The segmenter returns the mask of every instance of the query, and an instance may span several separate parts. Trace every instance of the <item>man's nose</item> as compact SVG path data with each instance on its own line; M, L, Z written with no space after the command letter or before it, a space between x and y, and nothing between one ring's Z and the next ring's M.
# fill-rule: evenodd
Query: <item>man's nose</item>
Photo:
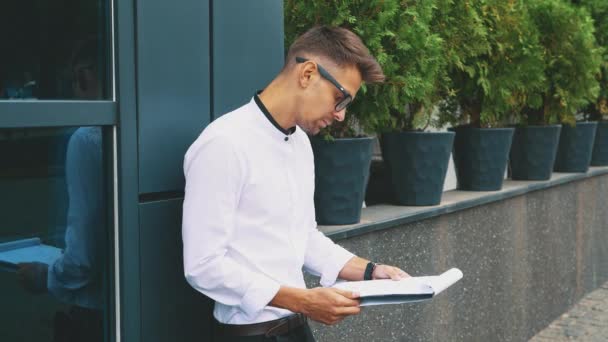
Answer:
M342 109L342 110L338 112L334 112L334 116L335 120L340 122L344 121L345 117L345 115L346 109Z

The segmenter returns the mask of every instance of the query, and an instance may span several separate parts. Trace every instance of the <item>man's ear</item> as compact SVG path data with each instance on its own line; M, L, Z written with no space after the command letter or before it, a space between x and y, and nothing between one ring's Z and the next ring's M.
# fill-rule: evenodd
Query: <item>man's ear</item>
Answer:
M316 71L317 67L315 63L308 61L302 64L298 71L298 76L300 85L304 88L308 87L315 79Z

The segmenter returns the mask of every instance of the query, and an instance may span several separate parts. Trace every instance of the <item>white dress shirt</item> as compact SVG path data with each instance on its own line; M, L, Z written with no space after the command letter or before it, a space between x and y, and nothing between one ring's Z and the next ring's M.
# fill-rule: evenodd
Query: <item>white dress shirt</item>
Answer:
M185 156L184 167L186 182L183 215L184 270L186 279L192 287L216 301L214 315L219 322L231 324L248 324L273 320L292 314L288 310L267 306L282 286L305 288L302 269L321 276L321 284L325 287L334 283L341 269L354 255L334 243L316 228L314 203L314 158L308 137L299 127L286 132L272 118L256 95L249 103L219 118L210 124L190 147Z
M105 212L103 184L102 132L100 127L80 127L71 136L68 144L66 158L66 179L69 203L65 236L65 249L61 257L48 267L47 286L50 293L63 302L92 309L100 309L104 306L102 299L104 262L107 248L105 233Z

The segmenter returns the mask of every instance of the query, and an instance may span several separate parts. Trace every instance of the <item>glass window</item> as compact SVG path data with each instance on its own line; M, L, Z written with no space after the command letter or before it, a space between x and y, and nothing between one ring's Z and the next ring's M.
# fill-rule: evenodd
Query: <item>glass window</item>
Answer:
M43 99L76 99L80 100L111 99L110 40L109 0L21 0L17 1L2 1L0 8L0 31L3 35L2 46L0 53L0 100Z
M112 229L111 210L111 168L108 164L111 152L104 149L104 127L75 127L71 128L34 128L0 129L0 243L0 335L2 341L50 341L57 342L80 341L109 341L110 331L109 325L110 294L112 274L110 261Z

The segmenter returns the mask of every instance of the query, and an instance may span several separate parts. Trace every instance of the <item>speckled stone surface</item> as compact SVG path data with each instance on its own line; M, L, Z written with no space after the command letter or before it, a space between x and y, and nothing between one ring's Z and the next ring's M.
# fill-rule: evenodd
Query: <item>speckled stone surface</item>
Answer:
M336 326L328 327L315 323L311 324L318 341L526 341L564 312L586 294L608 280L608 175L600 175L509 198L483 205L387 229L338 240L340 244L357 254L375 261L400 266L412 275L424 275L440 273L452 267L459 267L465 275L461 281L431 301L423 303L365 308L360 315L348 318ZM310 277L308 281L311 286L316 282Z
M516 127L510 152L510 170L511 178L517 180L545 180L550 179L552 173L555 160L561 127L561 125L553 125L551 126L536 126Z
M492 191L501 189L507 164L514 128L486 128L482 129L470 127L458 127L453 129L456 133L454 143L453 156L456 174L458 181L458 189L472 191Z
M451 151L455 134L451 132L397 132L384 134L381 141L383 157L386 163L390 181L389 188L393 191L396 204L405 205L435 205L440 203Z
M608 166L608 122L598 122L592 156L591 165L596 166Z

